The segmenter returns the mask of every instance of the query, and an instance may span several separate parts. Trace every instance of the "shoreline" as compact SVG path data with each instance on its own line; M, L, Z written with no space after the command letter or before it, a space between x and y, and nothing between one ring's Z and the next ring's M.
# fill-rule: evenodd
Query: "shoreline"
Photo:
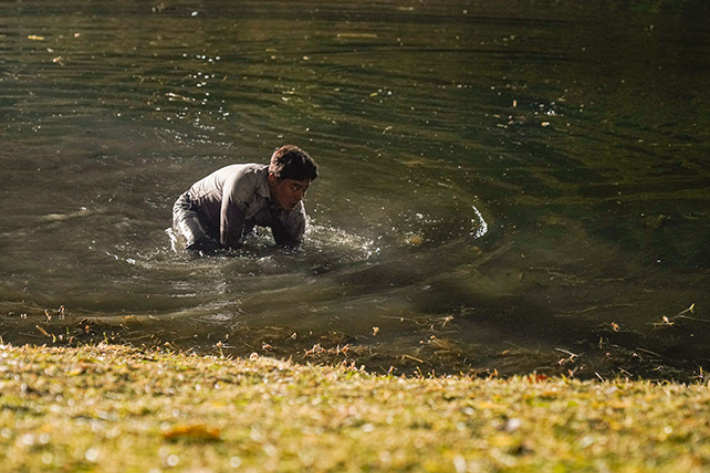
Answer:
M253 354L307 364L330 366L346 364L362 367L369 373L414 376L459 375L484 378L521 376L537 374L586 380L630 379L691 383L704 380L705 355L698 345L683 344L683 336L697 341L710 335L710 327L700 321L693 328L672 324L656 328L647 334L603 328L593 333L571 333L567 343L520 346L502 340L485 345L463 343L449 333L417 322L402 322L405 339L399 339L400 334L391 330L375 330L367 334L349 334L326 330L298 330L292 327L271 325L258 326L240 325L225 327L214 325L185 325L176 319L143 315L117 315L106 317L65 313L63 306L55 311L0 314L0 344L19 346L27 344L60 347L78 347L103 343L128 346L148 350L162 347L178 352L245 358Z

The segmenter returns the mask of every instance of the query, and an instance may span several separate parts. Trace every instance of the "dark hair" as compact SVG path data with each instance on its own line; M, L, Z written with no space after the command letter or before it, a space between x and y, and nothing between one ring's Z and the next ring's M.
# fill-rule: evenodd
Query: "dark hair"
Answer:
M285 145L275 151L272 155L269 168L269 172L275 176L278 180L288 179L299 180L315 180L318 175L317 165L310 155L296 146L292 145Z

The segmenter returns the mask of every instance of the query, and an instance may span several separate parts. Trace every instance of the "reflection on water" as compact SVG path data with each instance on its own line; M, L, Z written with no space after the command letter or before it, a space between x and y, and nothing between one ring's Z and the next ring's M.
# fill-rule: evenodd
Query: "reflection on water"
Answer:
M0 21L0 122L3 213L0 218L0 334L7 342L63 343L105 338L243 355L256 352L313 361L356 361L378 371L421 372L497 371L507 373L546 370L586 376L626 373L660 376L691 375L707 362L708 204L709 57L707 10L691 1L675 8L639 3L630 11L620 2L581 6L566 2L440 2L436 4L281 2L145 3L125 0L116 2L25 2L9 5ZM268 233L255 233L244 251L201 258L172 251L168 233L172 203L194 180L228 163L265 162L272 149L288 142L300 145L318 160L322 172L305 201L310 219L307 244L298 252L272 249Z

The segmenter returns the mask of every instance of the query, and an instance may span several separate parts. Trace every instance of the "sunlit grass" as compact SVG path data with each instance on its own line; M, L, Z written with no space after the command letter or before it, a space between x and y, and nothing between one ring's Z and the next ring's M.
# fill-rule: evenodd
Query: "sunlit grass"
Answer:
M403 378L368 374L351 366L321 367L294 364L256 356L249 359L231 359L131 349L119 346L103 345L77 348L3 347L0 351L0 447L4 471L100 471L104 472L195 471L329 471L336 472L381 471L463 472L468 471L552 472L575 471L704 471L710 464L710 391L706 385L619 381L589 382L539 376L492 379L457 377Z

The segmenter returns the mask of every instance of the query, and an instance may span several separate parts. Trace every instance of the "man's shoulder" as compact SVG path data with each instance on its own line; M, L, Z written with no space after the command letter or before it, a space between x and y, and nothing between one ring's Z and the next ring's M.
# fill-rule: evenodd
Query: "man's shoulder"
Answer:
M239 200L252 199L252 196L259 196L265 198L269 198L268 175L268 166L260 164L235 164L223 168L219 171L222 175L224 192L232 194L234 199Z
M232 175L261 174L262 174L268 170L268 166L266 165L254 163L249 163L245 164L234 164L226 166L218 170L217 172Z
M225 182L243 182L245 181L257 183L262 181L266 181L268 174L268 166L250 163L248 164L236 164L226 166L217 171Z

